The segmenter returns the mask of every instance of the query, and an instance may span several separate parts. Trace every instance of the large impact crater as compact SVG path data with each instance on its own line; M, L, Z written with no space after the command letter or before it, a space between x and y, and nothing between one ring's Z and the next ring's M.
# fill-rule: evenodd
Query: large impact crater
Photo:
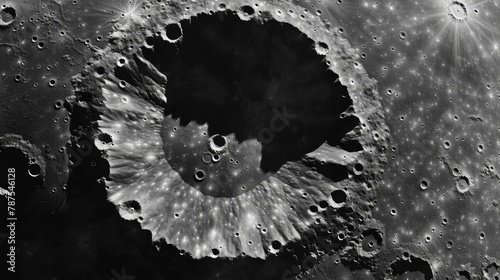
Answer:
M366 206L358 206L373 198L380 167L385 161L383 150L386 134L375 84L357 61L348 43L335 35L319 19L301 20L268 4L265 9L258 5L238 7L206 5L179 10L190 11L181 14L173 7L170 12L161 9L145 8L148 20L131 21L118 28L110 37L108 48L98 51L93 62L74 81L76 98L67 105L73 108L72 128L91 128L94 132L96 148L102 150L110 165L110 174L106 183L110 201L117 205L123 218L138 220L144 228L152 231L153 240L163 239L197 258L208 256L238 257L242 255L263 258L270 253L277 253L285 243L299 240L309 231L331 231L333 209L347 205L354 210L368 211Z
M315 150L326 141L336 143L359 122L355 117L340 118L340 114L348 109L352 102L348 95L346 87L337 82L338 75L329 70L323 56L319 55L313 47L315 42L292 25L271 20L265 22L256 20L242 21L236 14L219 12L215 15L204 14L167 26L167 42L158 37L150 41L155 48L143 50L144 56L163 73L167 76L166 95L168 101L164 113L165 117L161 132L166 158L170 164L180 175L184 181L205 194L218 197L233 197L253 189L264 180L279 170L286 162L300 159L304 155Z

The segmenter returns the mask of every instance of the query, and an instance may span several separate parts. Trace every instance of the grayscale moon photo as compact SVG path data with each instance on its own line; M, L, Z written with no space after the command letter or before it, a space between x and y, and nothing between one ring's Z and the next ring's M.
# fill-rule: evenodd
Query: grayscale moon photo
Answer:
M493 0L27 0L0 0L0 279L95 280L314 280L456 280L500 279L500 3Z

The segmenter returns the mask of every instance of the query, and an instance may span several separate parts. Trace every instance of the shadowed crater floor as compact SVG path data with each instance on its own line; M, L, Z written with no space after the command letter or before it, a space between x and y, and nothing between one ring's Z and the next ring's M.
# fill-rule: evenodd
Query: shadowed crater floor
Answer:
M344 135L360 123L356 117L341 118L340 114L353 105L346 88L338 82L338 75L330 70L324 56L319 55L314 48L314 41L291 25L273 20L241 20L236 14L219 12L213 15L203 14L167 27L166 33L169 40L163 40L159 37L151 37L146 41L154 48L143 48L143 55L168 77L167 92L167 104L162 132L165 153L168 161L187 183L206 194L219 197L234 197L252 189L269 176L278 171L284 163L300 159L304 155L314 150L327 141L332 145L338 144Z

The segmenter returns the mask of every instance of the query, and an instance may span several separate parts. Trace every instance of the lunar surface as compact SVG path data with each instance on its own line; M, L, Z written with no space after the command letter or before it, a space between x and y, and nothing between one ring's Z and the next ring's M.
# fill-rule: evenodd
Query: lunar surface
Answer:
M6 224L0 229L1 279L432 279L498 279L500 275L499 201L500 137L500 7L496 1L425 0L421 1L295 1L39 0L0 0L0 194L0 219Z

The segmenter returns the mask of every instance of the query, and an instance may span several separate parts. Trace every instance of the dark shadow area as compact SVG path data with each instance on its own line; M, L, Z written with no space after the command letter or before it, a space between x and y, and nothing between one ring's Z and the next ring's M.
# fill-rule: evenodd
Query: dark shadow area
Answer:
M347 132L359 123L356 117L339 118L339 114L345 111L352 103L345 87L335 81L339 76L329 70L324 57L317 54L313 48L314 42L292 25L271 20L262 22L256 20L242 21L238 16L231 13L219 12L213 15L203 14L181 22L182 36L177 43L166 42L157 37L148 37L148 44L153 45L153 49L144 47L142 51L147 59L168 77L165 119L179 119L182 127L193 121L199 125L208 124L209 136L216 134L227 135L234 133L239 143L249 139L256 139L262 144L262 156L260 167L264 172L276 172L285 162L296 160L305 154L314 150L326 141L337 144Z
M12 22L16 17L17 16L16 11L14 8L10 7L5 7L0 11L1 21L8 24ZM0 25L0 27L4 27L2 26Z
M0 218L2 226L0 229L0 279L18 279L15 274L6 269L16 267L19 245L28 232L24 232L20 230L21 227L29 225L29 217L33 215L35 206L34 201L45 199L39 194L43 184L43 179L41 175L34 177L29 175L28 171L31 167L31 172L40 171L39 164L36 168L29 164L29 159L21 150L16 148L7 147L0 149L0 187L9 193L9 195L3 194L0 198ZM14 261L12 264L7 261Z
M458 272L459 278L460 279L465 279L470 280L471 278L471 276L469 272L464 270Z
M114 69L114 73L115 77L121 80L125 81L130 84L134 86L138 86L136 82L130 73L123 67L115 67Z
M376 229L371 228L373 229L369 229L362 232L363 238L361 245L362 245L362 249L367 252L372 252L378 250L383 244L383 238L380 232Z
M355 140L345 140L347 141L342 141L339 143L339 147L349 152L358 152L363 150L363 148L359 141Z
M16 260L17 278L4 278L0 273L0 279L45 279L100 280L119 279L152 280L176 279L180 280L201 279L208 280L229 279L233 280L280 279L297 261L293 251L286 251L277 256L269 256L266 260L241 257L232 260L221 258L214 259L210 258L195 260L186 253L162 241L153 244L150 230L143 230L137 221L126 221L119 214L115 205L108 201L104 182L97 179L109 176L109 165L93 144L89 149L91 153L82 157L78 164L72 168L66 188L66 203L59 213L48 216L31 215L19 218L16 230L17 239ZM19 151L12 149L9 153L9 161L0 161L2 169L9 162L19 168L27 169L26 162L13 163L10 158L24 159L18 155ZM0 247L5 253L4 231L0 229ZM131 201L126 205L139 209L138 203ZM88 139L83 135L74 142L81 143ZM5 256L0 258L4 261Z
M332 146L334 146L338 145L342 147L342 142L340 142L345 135L350 131L360 124L360 122L358 118L354 116L348 116L343 118L339 118L335 120L335 130L331 132L327 140L327 143ZM355 148L357 147L353 147L351 148Z
M410 256L410 260L399 260L391 264L390 266L392 270L392 276L402 275L408 272L421 272L424 276L424 280L429 280L433 278L433 274L431 269L429 263L424 260Z
M336 190L331 193L331 196L334 202L339 204L342 203L346 202L347 198L347 194L342 190Z
M348 171L346 166L328 162L324 163L322 163L315 161L311 161L303 160L306 166L313 168L318 172L328 178L334 182L339 182L344 180L348 178Z
M37 188L41 188L43 185L43 180L39 164L30 164L28 157L20 150L15 148L5 148L0 151L0 173L2 180L0 187L8 190L9 186L15 191L15 197L16 209L21 210L23 209L23 203L27 202L27 199L33 195ZM14 169L13 172L7 172L11 169ZM7 204L5 204L5 208L1 209L7 209Z

